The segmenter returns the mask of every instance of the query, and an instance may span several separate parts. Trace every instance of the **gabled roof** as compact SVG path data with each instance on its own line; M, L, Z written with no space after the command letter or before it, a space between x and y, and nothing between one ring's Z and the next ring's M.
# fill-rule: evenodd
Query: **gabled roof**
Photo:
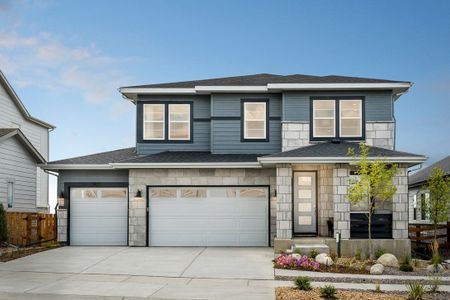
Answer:
M122 87L125 88L193 88L196 86L251 86L266 85L270 83L409 83L411 82L400 81L396 81L381 79L355 77L341 76L335 75L319 76L299 74L285 75L270 74L266 73L259 74L247 75L242 76L226 77L208 79L187 81L166 83L151 84Z
M41 164L46 162L45 158L43 157L20 130L21 129L7 128L0 128L0 143L10 138L15 137L19 140L19 141L32 156L36 161L36 162Z
M302 90L392 90L394 95L399 95L406 92L412 85L412 82L369 78L342 76L335 75L319 76L299 74L285 75L262 73L258 74L197 80L163 83L128 86L118 88L123 96L135 103L138 99L138 95L145 95L149 94L162 95L168 95L175 94L186 95L220 93L275 93L283 91Z
M4 74L3 74L0 69L0 83L4 88L18 108L24 117L26 119L32 122L44 127L48 129L53 129L56 127L55 126L36 118L30 115L30 114L27 110L14 90L6 78Z
M425 183L429 178L434 168L438 168L442 170L446 176L450 176L450 155L443 159L438 161L427 167L409 176L409 186L417 186Z
M282 152L261 157L258 160L262 163L348 163L354 161L352 157L348 155L348 150L353 149L358 156L359 152L359 143L351 142L341 142L337 143L331 142L324 142L283 152ZM392 162L418 163L426 160L425 156L421 155L398 151L377 147L369 147L369 159L383 158Z
M188 166L209 167L217 167L221 166L232 167L261 167L256 158L260 155L254 154L213 154L209 152L175 151L168 151L147 155L138 156L133 147L83 156L49 162L42 167L49 170L70 169L94 169L127 168L146 168L167 167L180 168Z

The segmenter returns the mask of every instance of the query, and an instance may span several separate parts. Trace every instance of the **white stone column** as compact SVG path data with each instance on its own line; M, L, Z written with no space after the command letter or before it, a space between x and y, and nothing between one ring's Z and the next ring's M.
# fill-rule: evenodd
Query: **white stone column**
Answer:
M68 218L67 209L65 208L58 208L56 213L57 215L57 241L60 243L67 243L67 216Z
M337 165L335 169L333 169L333 192L334 214L334 232L341 232L341 239L350 239L350 203L347 195L349 182L349 170L348 165L342 165Z
M136 181L136 177L131 174L135 171L131 170L130 169L129 184L129 246L146 246L147 236L146 223L147 219L146 198L146 185ZM135 197L136 193L140 189L142 197L138 198Z
M395 239L408 239L408 186L407 169L399 165L398 172L393 179L397 189L392 201L392 237Z
M276 215L277 239L292 239L292 167L288 164L281 164L277 166L277 177L276 181L277 191L277 213Z

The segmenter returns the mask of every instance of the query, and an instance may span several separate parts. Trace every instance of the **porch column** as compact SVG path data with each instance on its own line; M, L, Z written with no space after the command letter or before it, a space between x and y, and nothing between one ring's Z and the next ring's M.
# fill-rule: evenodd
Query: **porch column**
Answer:
M399 165L398 172L393 179L396 186L397 190L393 197L392 206L392 235L393 239L408 239L408 181L406 168Z
M276 216L277 234L277 239L292 239L292 169L290 164L278 164L277 167L277 173L276 171L277 178L276 182L277 188L277 212Z
M333 169L333 192L334 214L334 229L335 233L340 231L342 239L350 239L350 203L347 196L349 181L349 170L348 165L342 165L336 165L336 168Z

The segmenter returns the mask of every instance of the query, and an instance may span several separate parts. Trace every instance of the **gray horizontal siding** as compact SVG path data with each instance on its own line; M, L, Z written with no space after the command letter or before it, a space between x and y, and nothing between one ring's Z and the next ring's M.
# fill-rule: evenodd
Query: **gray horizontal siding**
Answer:
M8 209L12 211L36 211L36 200L37 202L36 185L37 167L34 160L15 137L13 137L1 142L0 143L0 201L6 209L7 205L7 182L10 181L14 182L14 197L13 208Z
M157 153L163 151L210 151L210 122L193 122L193 143L182 143L178 144L174 143L137 143L137 153L142 154L148 154Z
M308 122L310 119L310 97L325 96L365 96L365 111L366 121L393 121L392 114L393 111L392 106L391 92L387 91L382 91L380 92L366 92L362 93L354 92L295 92L285 92L283 95L283 121L301 121Z
M64 184L72 182L73 183L95 183L116 182L120 183L124 182L128 182L128 170L62 170L59 172L58 183L58 196L62 190L64 192Z
M269 113L271 117L281 117L281 94L215 94L211 95L212 115L214 117L241 117L241 99L269 99Z
M193 127L193 143L137 143L137 153L143 155L161 152L162 151L210 151L210 122L201 121L195 122L194 120ZM143 96L139 98L139 101L193 101L193 119L210 119L210 96L199 96L195 95L191 96L170 96ZM143 124L136 124L141 127L136 131L141 132Z
M281 121L270 121L269 134L269 142L241 142L241 121L237 120L214 120L212 123L212 127L214 131L212 143L214 146L213 153L222 154L239 154L243 153L247 154L251 153L258 154L267 154L279 152L281 151Z

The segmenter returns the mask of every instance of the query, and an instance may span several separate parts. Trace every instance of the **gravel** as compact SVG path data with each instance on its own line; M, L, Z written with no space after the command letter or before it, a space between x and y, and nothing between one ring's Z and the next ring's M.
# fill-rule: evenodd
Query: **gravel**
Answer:
M315 277L310 279L315 282L328 282L351 283L369 283L392 284L406 284L412 282L412 280L387 279L382 279L360 278L356 278L324 277ZM297 277L295 276L275 276L275 280L292 281ZM423 284L428 285L432 283L431 281L421 280L420 282ZM450 285L450 281L441 281L441 285Z

